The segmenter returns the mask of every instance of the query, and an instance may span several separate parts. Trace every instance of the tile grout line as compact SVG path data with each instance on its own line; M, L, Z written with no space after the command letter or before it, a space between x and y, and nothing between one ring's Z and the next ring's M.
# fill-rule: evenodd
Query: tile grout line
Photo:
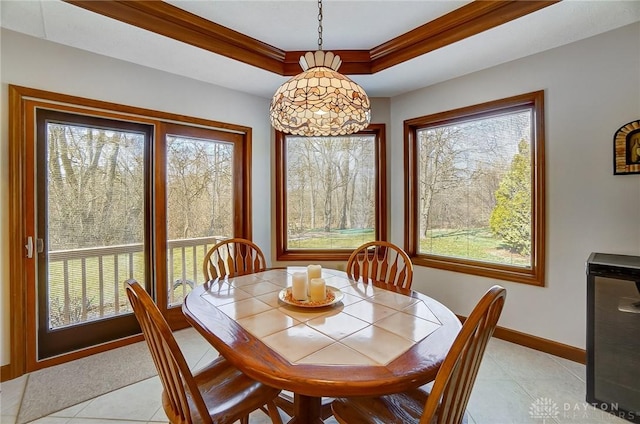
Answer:
M20 396L18 410L17 408L15 419L15 423L17 424L18 423L18 419L20 416L20 412L21 412L24 399L27 387L28 382L31 376L31 373L27 373L25 379Z
M585 378L586 377L577 375L572 369L568 367L562 362L557 359L559 358L555 356L550 354L547 354L551 359L566 370L577 378L582 382L586 384ZM585 375L586 373L586 365L581 364L579 365L585 366Z

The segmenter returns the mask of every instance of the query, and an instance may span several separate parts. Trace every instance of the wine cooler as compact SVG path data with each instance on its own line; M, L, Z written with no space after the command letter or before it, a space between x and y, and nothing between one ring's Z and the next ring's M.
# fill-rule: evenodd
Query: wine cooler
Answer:
M591 253L587 263L587 391L586 400L594 406L607 411L631 422L640 423L640 257L600 253Z

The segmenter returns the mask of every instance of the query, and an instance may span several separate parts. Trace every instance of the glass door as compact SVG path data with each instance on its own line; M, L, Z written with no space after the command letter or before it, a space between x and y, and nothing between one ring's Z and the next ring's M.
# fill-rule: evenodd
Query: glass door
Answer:
M244 173L242 164L243 138L240 134L176 124L162 124L162 141L159 145L165 153L163 159L164 198L166 203L166 249L162 249L167 258L157 261L166 263L166 277L158 276L158 281L167 281L166 316L171 325L177 326L184 321L180 308L184 298L194 286L204 283L202 268L204 257L209 249L222 240L241 234L242 209L238 207L237 199L242 199ZM163 302L159 293L158 303Z
M38 359L42 359L138 333L139 329L124 290L123 282L133 277L150 290L152 280L150 258L150 201L147 188L150 182L148 161L154 126L42 109L36 112L37 131L36 144L36 175L37 233L33 246L37 261L37 345Z

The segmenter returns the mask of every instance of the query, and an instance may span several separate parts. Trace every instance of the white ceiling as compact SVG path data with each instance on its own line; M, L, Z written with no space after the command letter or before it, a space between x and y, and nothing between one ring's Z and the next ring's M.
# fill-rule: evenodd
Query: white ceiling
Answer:
M370 97L390 97L556 47L620 27L640 20L640 0L616 1L565 0L490 30L374 74L349 76L366 90ZM288 78L152 33L57 0L0 0L1 27L44 39L267 98ZM347 50L370 49L463 5L469 1L323 0L323 48ZM173 5L286 51L299 50L315 50L317 46L317 0L258 1L230 0L169 0Z

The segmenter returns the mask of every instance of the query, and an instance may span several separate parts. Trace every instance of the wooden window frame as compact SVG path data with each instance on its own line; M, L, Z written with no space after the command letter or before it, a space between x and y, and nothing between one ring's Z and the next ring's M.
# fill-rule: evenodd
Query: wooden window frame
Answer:
M276 131L275 144L275 192L276 202L275 206L276 220L276 259L282 261L347 261L353 249L287 249L286 245L287 237L287 224L286 220L287 214L286 206L287 202L286 159L286 134ZM356 134L374 135L376 140L375 155L376 176L375 209L375 228L374 233L377 240L387 240L387 235L386 152L386 124L370 124L367 128Z
M545 165L544 91L541 90L471 106L407 120L404 123L405 153L405 220L407 224L405 230L406 250L415 265L435 268L485 277L540 286L545 286ZM445 125L480 117L491 116L497 113L519 110L530 108L532 112L531 166L532 170L531 180L532 186L532 225L531 268L526 268L465 259L419 253L419 237L418 160L417 131L433 126Z
M169 123L193 127L195 132L200 127L240 134L243 138L241 154L243 165L239 172L240 178L235 182L234 189L241 189L240 194L234 198L234 236L252 238L251 171L251 151L252 129L248 127L114 103L13 85L9 85L9 151L8 155L9 177L9 195L8 216L12 226L9 235L9 269L10 277L9 295L11 306L10 319L10 362L2 368L2 380L15 378L28 372L77 359L142 340L141 335L113 341L40 361L36 361L35 310L35 288L26 282L35 280L34 258L25 258L26 237L33 234L35 205L25 188L33 185L34 175L28 173L26 163L34 160L35 120L35 107L154 125L156 142L163 136ZM159 202L164 208L166 199L159 200L165 193L162 181L165 163L157 159L159 145L154 143L151 154L155 156L156 164L153 171L154 209ZM163 289L156 293L156 300L174 329L188 326L179 307L166 307L167 295ZM155 239L166 239L165 210L155 216L153 226ZM165 263L166 251L155 248L158 242L154 241L155 264ZM158 281L166 281L166 271L163 267L152 276Z

